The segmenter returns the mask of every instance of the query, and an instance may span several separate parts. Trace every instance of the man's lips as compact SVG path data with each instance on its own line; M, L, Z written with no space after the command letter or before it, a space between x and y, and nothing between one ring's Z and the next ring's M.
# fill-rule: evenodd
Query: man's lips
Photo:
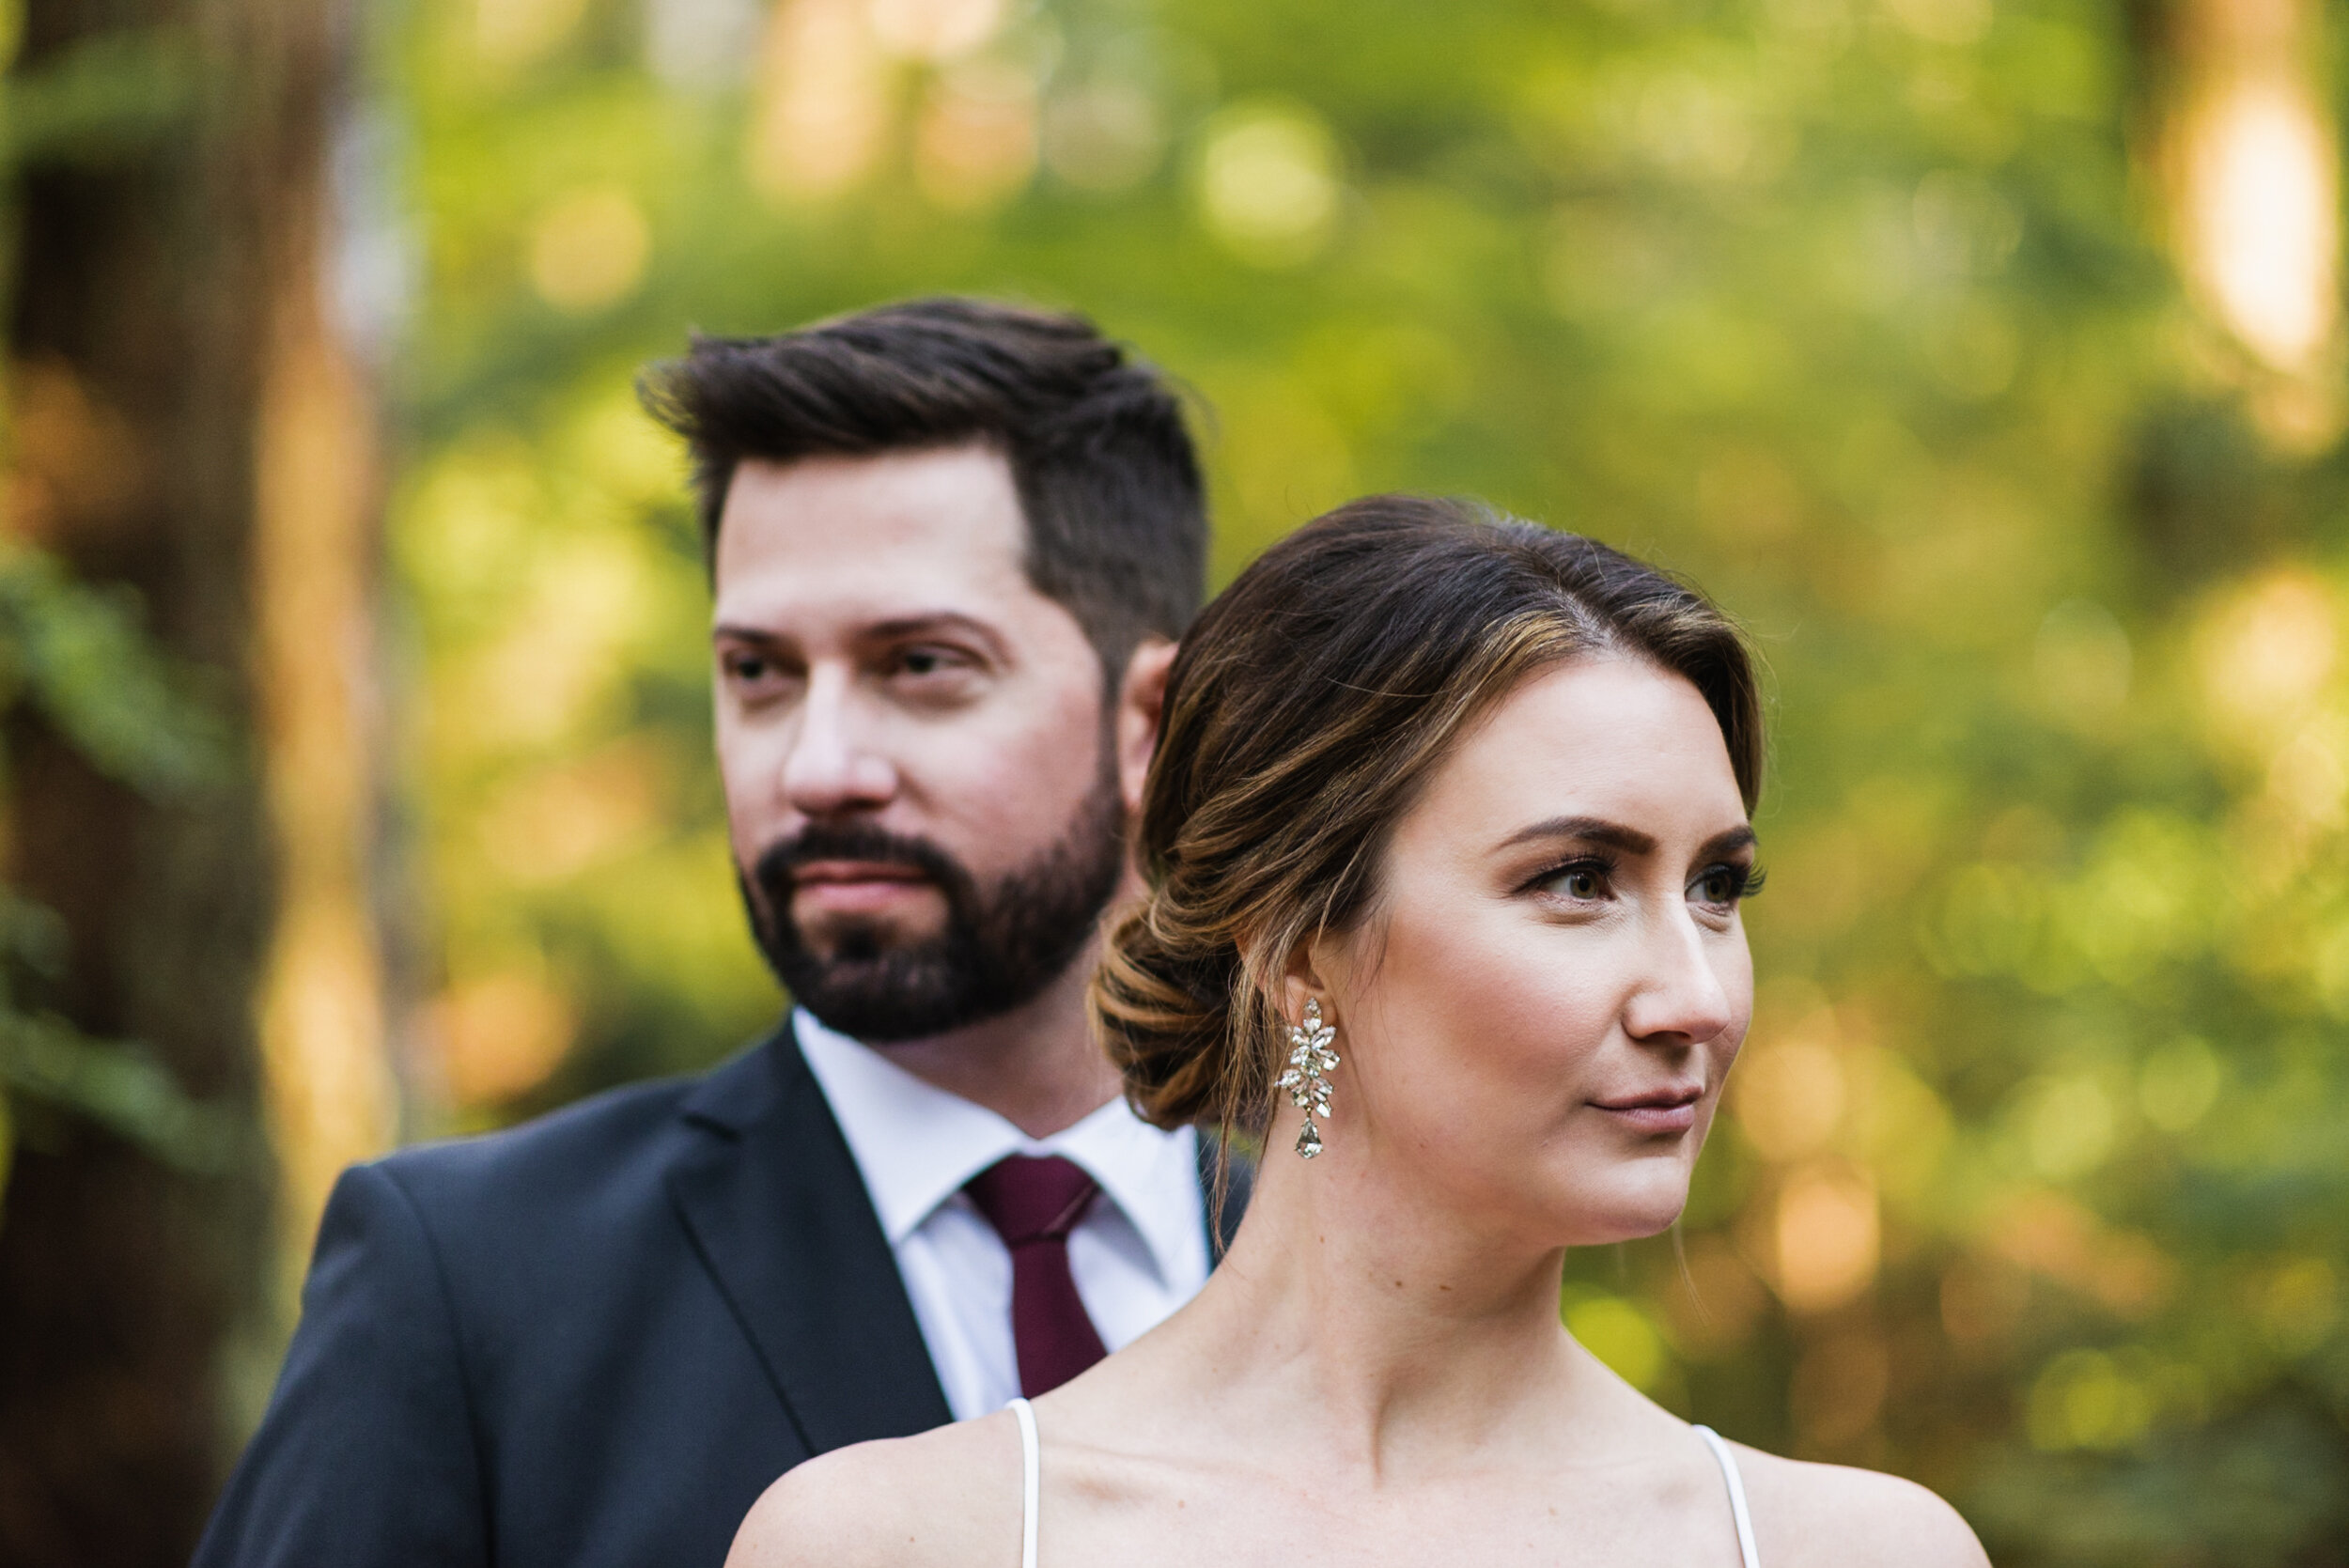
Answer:
M792 868L790 876L795 888L817 883L860 883L879 881L906 882L922 882L929 879L919 868L902 862L829 860L807 862Z
M865 912L891 907L910 895L933 887L930 878L917 867L894 862L811 861L793 867L790 876L793 904L833 913Z
M1684 1133L1692 1129L1696 1119L1696 1107L1703 1094L1702 1085L1662 1088L1611 1099L1591 1101L1592 1106L1618 1119L1633 1131L1654 1135Z

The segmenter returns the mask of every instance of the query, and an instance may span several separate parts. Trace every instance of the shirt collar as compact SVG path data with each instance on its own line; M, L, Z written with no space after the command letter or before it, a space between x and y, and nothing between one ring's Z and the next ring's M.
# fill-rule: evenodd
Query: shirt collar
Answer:
M1009 1154L1057 1155L1081 1167L1142 1235L1162 1281L1181 1278L1181 1261L1198 1249L1202 1221L1194 1130L1163 1131L1140 1120L1122 1097L1113 1099L1065 1130L1035 1141L999 1114L926 1081L890 1061L885 1054L828 1028L803 1009L795 1009L792 1021L798 1043L843 1132L894 1250L975 1175Z

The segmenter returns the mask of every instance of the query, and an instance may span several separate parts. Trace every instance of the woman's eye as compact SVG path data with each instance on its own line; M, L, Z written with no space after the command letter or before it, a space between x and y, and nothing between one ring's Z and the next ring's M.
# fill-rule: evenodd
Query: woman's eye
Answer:
M751 682L763 678L771 668L767 660L756 656L738 656L727 660L727 670L730 677L739 682Z
M1760 887L1761 877L1759 872L1751 867L1718 866L1707 870L1697 881L1694 890L1701 902L1718 906L1730 906L1750 895Z
M1595 901L1605 898L1608 893L1608 877L1606 868L1597 865L1585 864L1564 867L1547 879L1547 889L1559 896L1577 901Z

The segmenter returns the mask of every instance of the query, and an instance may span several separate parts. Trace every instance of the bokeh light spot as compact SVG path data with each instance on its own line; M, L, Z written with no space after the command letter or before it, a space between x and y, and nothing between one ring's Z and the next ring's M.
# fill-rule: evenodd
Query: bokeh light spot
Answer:
M545 53L563 40L577 25L585 8L585 0L474 0L474 44L482 58L496 66L517 66Z
M1043 138L1044 161L1056 178L1078 189L1105 193L1126 190L1147 178L1159 163L1165 142L1165 128L1159 110L1149 95L1136 86L1112 80L1095 82L1055 98L1047 114Z
M1887 0L1887 9L1917 38L1935 43L1960 48L1979 41L1988 31L1994 16L1992 0Z
M2302 366L2330 338L2338 319L2335 153L2318 109L2293 82L2250 80L2235 83L2214 96L2190 121L2185 209L2191 250L2207 288L2230 327L2270 365L2286 370Z
M2021 1127L2030 1160L2038 1172L2053 1180L2076 1179L2102 1164L2111 1151L2117 1135L2112 1099L2096 1080L2084 1077L2035 1080L2018 1094Z
M2069 599L2053 607L2040 624L2032 647L2032 664L2039 702L2054 716L2077 724L2095 724L2109 717L2127 701L2134 660L2129 636L2108 611L2088 599Z
M756 103L749 124L748 170L754 187L774 195L810 201L838 195L863 180L879 157L889 122L887 65L860 0L783 0L766 32L756 75Z
M2033 1445L2050 1452L2073 1449L2109 1450L2125 1447L2145 1434L2157 1410L2155 1395L2147 1379L2132 1375L2115 1357L2092 1349L2075 1349L2052 1358L2033 1383L2027 1403L2027 1427Z
M628 191L612 185L577 190L560 198L543 212L533 230L529 255L529 274L541 298L560 311L584 315L610 306L630 294L642 280L650 247L650 232L641 206Z
M1859 1295L1874 1279L1880 1252L1879 1218L1875 1186L1863 1172L1842 1165L1820 1165L1796 1173L1781 1191L1776 1207L1776 1284L1782 1300L1796 1311L1816 1312L1839 1306Z
M2339 1317L2339 1278L2334 1264L2321 1256L2294 1260L2277 1270L2266 1285L2262 1313L2267 1339L2278 1351L2292 1358L2304 1355L2324 1343Z
M1564 1323L1579 1343L1632 1386L1644 1389L1652 1388L1666 1366L1667 1353L1659 1332L1638 1307L1616 1296L1591 1296L1569 1301L1564 1310Z
M903 57L937 61L964 54L988 40L1001 27L1007 14L1004 0L871 0L869 11L873 35L887 52Z
M2277 735L2308 710L2332 677L2338 655L2336 613L2328 588L2307 573L2286 570L2222 598L2208 613L2197 633L2198 658L2204 705L2214 728L2229 738L2252 743Z
M1844 1075L1833 1048L1814 1038L1799 1037L1750 1048L1737 1067L1735 1107L1739 1123L1757 1151L1771 1160L1789 1161L1811 1155L1825 1145L1843 1118L1846 1096Z
M1320 118L1302 107L1283 102L1242 105L1224 111L1207 127L1198 165L1198 196L1209 230L1244 260L1275 268L1310 260L1329 239L1337 215L1340 190L1335 142Z
M915 172L923 193L941 207L957 210L983 210L1009 198L1028 183L1037 162L1035 85L1030 74L1008 63L988 61L959 68L941 76L926 101L915 132Z
M443 996L432 1008L431 1026L438 1044L442 1070L452 1096L463 1105L486 1105L510 1098L542 1083L568 1052L576 1034L576 1021L569 1001L531 966L506 970L459 986Z
M2154 1126L2172 1134L2186 1132L2200 1123L2217 1101L2222 1079L2222 1065L2207 1043L2198 1038L2186 1036L2156 1050L2149 1056L2139 1072L2139 1101L2141 1111Z

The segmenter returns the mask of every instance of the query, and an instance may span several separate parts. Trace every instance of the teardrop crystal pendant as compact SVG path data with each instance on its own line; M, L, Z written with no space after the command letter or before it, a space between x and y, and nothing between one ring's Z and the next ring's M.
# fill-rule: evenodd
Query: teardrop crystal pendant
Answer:
M1315 1119L1329 1117L1330 1089L1325 1075L1339 1066L1340 1057L1329 1048L1334 1038L1334 1028L1324 1024L1317 998L1307 1002L1301 1022L1288 1029L1291 1050L1284 1072L1276 1081L1276 1088L1286 1091L1293 1105L1306 1112L1306 1121L1294 1148L1299 1157L1310 1159L1321 1153L1324 1145Z

